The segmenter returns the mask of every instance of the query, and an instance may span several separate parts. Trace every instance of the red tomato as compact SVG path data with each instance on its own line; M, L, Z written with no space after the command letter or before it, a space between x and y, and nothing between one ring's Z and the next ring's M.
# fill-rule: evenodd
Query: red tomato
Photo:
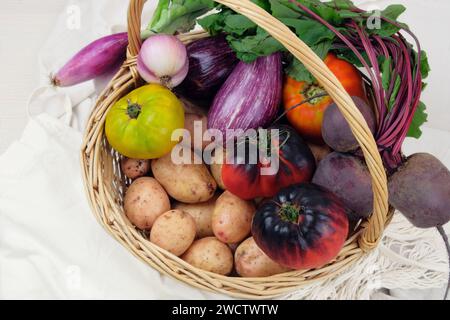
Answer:
M291 124L302 136L310 141L318 143L323 143L321 131L324 113L327 107L334 102L330 97L326 97L318 98L312 101L294 109L287 114L288 119ZM336 76L350 96L355 96L360 98L366 100L366 96L363 79L360 73L356 67L344 60L340 59L333 54L328 54L324 62L328 67ZM326 92L318 83L299 82L289 77L288 76L284 88L283 99L284 107L286 111L294 106L299 104L307 99Z
M222 168L222 178L227 190L242 199L251 200L260 197L271 197L275 195L283 188L298 183L310 181L316 168L314 155L308 146L293 128L285 125L276 125L268 129L278 129L281 135L276 139L272 138L271 143L274 149L278 150L278 154L271 156L276 156L279 162L279 170L275 173L271 175L262 175L262 168L269 168L272 164L269 159L259 159L256 164L252 164L247 161L250 157L247 153L244 155L235 155L232 164L224 164ZM252 150L251 144L257 144L256 149L261 147L260 141L253 141L245 141L245 151Z

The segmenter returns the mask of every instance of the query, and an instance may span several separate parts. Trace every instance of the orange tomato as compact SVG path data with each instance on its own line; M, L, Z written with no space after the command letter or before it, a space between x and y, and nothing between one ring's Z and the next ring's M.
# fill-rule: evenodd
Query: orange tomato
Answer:
M318 143L323 143L321 131L324 112L334 101L328 96L317 99L291 110L287 115L289 121L294 128L307 140ZM324 61L327 66L336 76L350 96L355 96L367 100L362 76L356 67L344 60L339 59L336 55L329 53ZM288 77L284 86L283 100L284 106L286 111L302 102L319 94L327 92L317 83L300 82Z

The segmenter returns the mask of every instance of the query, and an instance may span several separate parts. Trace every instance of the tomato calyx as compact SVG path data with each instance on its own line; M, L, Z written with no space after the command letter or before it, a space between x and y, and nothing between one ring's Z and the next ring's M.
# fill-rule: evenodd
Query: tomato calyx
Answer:
M129 98L127 102L128 103L127 112L127 113L131 120L132 119L137 119L139 116L142 110L142 106L137 103L133 103Z
M299 205L288 202L281 205L278 213L280 217L283 221L290 222L296 224L300 224L303 212L303 208Z
M319 103L323 100L325 96L328 96L326 90L321 86L317 84L308 84L306 88L300 93L307 99L309 103L314 105Z

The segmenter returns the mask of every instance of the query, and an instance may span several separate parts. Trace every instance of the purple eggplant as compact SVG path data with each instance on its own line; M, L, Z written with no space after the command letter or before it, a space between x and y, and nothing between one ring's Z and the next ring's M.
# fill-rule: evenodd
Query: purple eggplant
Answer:
M220 90L216 96L213 103L208 116L208 129L219 129L224 135L228 129L257 129L271 124L278 112L282 96L282 62L280 53L276 53L266 57L260 57L255 62L248 64L240 62Z
M125 60L126 56L126 49L128 45L128 37L127 33L119 33L98 39L87 46L74 56L70 61L65 64L63 68L54 75L51 82L56 86L65 87L71 86L94 79L107 73L112 69L116 67L120 62Z
M188 75L183 84L183 88L186 96L196 99L212 99L231 73L238 62L236 55L227 42L224 36L216 36L199 40L192 43L187 46L190 67Z

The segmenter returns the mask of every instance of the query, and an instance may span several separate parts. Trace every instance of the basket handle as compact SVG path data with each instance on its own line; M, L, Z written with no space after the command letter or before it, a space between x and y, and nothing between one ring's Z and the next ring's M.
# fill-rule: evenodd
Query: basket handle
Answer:
M359 244L362 250L368 251L374 248L380 240L387 222L389 209L388 199L387 178L383 163L374 138L364 118L343 86L320 58L284 24L257 5L248 0L216 0L214 1L226 6L238 13L242 14L264 29L289 50L311 73L325 89L338 106L351 128L364 154L367 165L371 174L374 197L374 208L373 213L368 222L363 225L363 230L359 239ZM141 16L145 0L130 0L128 15L129 52L133 56L138 55L141 44L140 34L141 30Z

